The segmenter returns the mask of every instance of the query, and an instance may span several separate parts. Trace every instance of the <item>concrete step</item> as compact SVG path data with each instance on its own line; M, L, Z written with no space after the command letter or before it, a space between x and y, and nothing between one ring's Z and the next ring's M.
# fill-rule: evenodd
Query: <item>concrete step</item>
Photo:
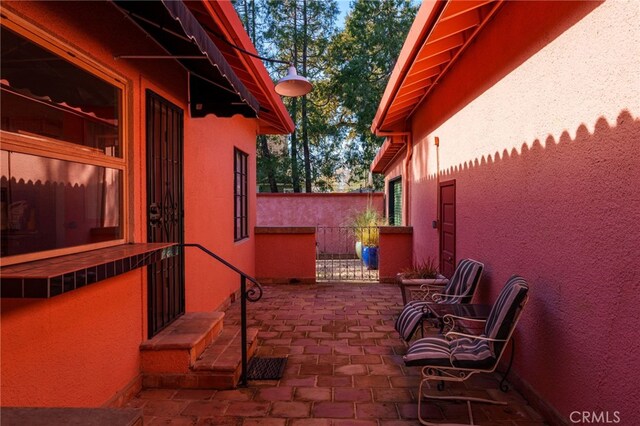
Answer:
M223 319L225 314L221 312L196 312L185 314L178 319L151 339L140 344L143 375L150 374L173 373L187 373L206 348L219 336L223 329Z
M202 353L192 364L188 371L164 372L148 372L143 375L143 387L148 388L232 389L237 386L241 372L241 327L236 325L224 327L220 334ZM258 329L250 327L247 331L247 347L248 361L256 351Z

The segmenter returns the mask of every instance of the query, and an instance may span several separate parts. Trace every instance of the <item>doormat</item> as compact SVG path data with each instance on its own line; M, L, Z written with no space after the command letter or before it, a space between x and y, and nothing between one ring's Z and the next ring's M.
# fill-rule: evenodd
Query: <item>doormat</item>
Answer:
M250 360L248 367L247 376L247 380L273 380L280 379L283 375L286 364L287 358L261 358L255 357Z

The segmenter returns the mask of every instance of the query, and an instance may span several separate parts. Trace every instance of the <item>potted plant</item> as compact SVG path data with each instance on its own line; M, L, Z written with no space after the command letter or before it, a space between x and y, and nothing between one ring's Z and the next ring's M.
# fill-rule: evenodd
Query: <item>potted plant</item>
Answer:
M377 210L369 206L364 210L353 215L350 221L350 225L354 237L356 241L355 246L356 255L362 260L368 269L377 269L378 259L379 230L378 226L383 224L384 220Z
M407 300L423 300L429 293L440 290L448 283L448 279L439 273L435 259L428 257L424 260L414 262L412 266L404 269L398 274L397 278L402 290L403 301L406 305Z

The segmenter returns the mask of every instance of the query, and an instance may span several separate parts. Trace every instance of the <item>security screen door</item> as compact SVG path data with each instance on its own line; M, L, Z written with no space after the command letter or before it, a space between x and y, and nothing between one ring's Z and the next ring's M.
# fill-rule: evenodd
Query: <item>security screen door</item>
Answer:
M146 95L147 210L148 224L148 242L184 242L183 228L183 110L148 89ZM166 258L148 267L148 333L150 338L183 314L185 309L184 266L181 248L177 255Z

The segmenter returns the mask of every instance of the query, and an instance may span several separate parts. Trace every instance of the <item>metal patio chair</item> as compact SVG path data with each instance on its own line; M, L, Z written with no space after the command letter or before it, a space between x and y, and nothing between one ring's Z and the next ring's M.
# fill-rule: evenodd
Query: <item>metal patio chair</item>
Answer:
M456 331L451 331L446 334L418 339L410 345L404 359L406 366L422 366L418 403L418 415L422 425L439 425L422 419L422 399L447 400L466 400L471 425L474 425L471 402L480 402L493 404L506 405L506 402L474 397L434 395L425 393L424 388L431 388L430 382L463 382L476 373L489 373L494 372L511 338L528 298L528 284L522 277L512 276L503 287L486 320L473 320L485 322L483 333L477 336ZM469 321L468 318L450 316L449 321L454 327L456 321Z
M452 277L444 288L438 286L437 290L426 288L425 300L410 301L406 304L395 323L395 328L405 342L409 342L412 338L416 330L423 325L423 321L431 316L426 306L431 303L453 304L460 303L470 303L481 277L484 267L483 263L470 259L463 259L459 263Z

